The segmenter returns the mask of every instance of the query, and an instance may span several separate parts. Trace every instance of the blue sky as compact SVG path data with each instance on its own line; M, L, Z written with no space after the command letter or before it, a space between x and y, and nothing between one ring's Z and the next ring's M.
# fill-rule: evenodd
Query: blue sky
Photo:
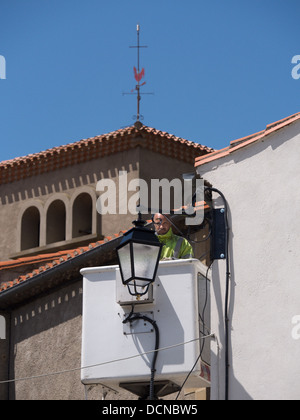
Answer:
M141 49L140 66L145 68L146 85L142 87L142 92L154 94L142 96L141 111L145 125L218 149L227 146L230 141L264 129L266 125L300 111L300 81L292 78L292 58L300 53L299 0L138 0L0 0L0 54L6 61L6 79L0 79L0 138L1 144L0 161L14 158L112 131L133 124L136 111L136 96L122 95L135 87L133 68L137 63L136 50L128 47L136 44L136 24L140 23L140 43L149 47Z

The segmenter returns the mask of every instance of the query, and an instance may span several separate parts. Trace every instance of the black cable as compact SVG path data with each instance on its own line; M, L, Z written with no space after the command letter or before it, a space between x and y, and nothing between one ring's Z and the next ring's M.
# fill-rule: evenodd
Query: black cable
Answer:
M188 379L198 362L201 356L203 348L202 348L199 355L196 360L193 366L189 372L180 388L175 399L176 400L177 400L184 386Z
M203 339L201 344L200 345L200 353L195 362L193 366L189 372L179 390L175 399L176 400L177 400L184 386L192 372L193 371L202 355L205 343L205 339ZM203 324L203 325L205 329L204 314L206 308L208 297L208 290L207 286L208 278L208 273L210 268L212 264L212 261L209 266L208 265L205 278L206 280L206 293L205 302L202 311L202 318L199 312L199 317L201 320ZM208 334L209 336L210 332L208 329ZM203 335L205 335L205 331L203 331ZM208 363L204 361L207 365Z
M201 320L203 324L204 332L203 330L203 335L210 335L210 330L207 331L208 334L206 334L205 329L205 310L207 305L208 299L208 273L210 269L213 262L211 262L209 266L207 268L205 279L206 285L205 296L205 300L204 305L202 310L202 314L201 316L199 312L199 317ZM201 350L201 354L202 354L204 347L205 343L205 339L203 339L201 344L202 346ZM209 365L210 364L205 361L204 362Z
M158 354L159 344L159 330L155 320L153 320L150 318L144 315L136 314L133 313L134 307L133 305L130 313L123 322L124 323L131 322L137 320L143 320L150 323L153 327L155 331L155 348L151 366L151 374L150 383L149 396L149 400L153 400L155 399L154 390L154 381L156 369L155 367Z
M219 190L213 187L205 187L204 191L207 190L218 193L221 197L223 201L224 205L225 232L225 242L226 256L225 254L226 262L226 280L225 303L224 318L225 326L225 400L228 400L229 394L229 320L228 316L229 296L230 269L229 264L229 238L228 231L229 233L228 218L228 209L227 202L223 193Z

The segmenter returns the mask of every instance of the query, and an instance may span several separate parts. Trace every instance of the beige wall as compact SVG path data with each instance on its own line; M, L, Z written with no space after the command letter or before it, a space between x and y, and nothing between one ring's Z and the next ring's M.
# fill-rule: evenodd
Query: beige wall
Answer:
M102 237L101 235L111 235L125 229L130 228L133 219L132 214L117 215L99 215L96 210L95 205L98 195L95 188L99 179L108 178L118 181L119 171L128 171L128 182L134 178L141 178L149 182L153 178L179 178L181 173L193 170L193 165L157 154L139 147L128 151L117 153L101 159L97 159L35 177L28 178L12 183L0 186L0 230L1 234L0 249L0 260L7 260L14 257L29 255L29 251L20 253L21 249L20 241L21 219L24 212L28 207L33 206L37 207L41 215L40 238L40 248L38 252L53 251L53 246L46 245L46 215L49 207L53 201L59 199L65 203L67 220L66 227L66 240L55 247L75 248L79 244L94 242ZM72 241L72 204L80 192L86 192L90 194L93 200L94 211L93 218L93 230L91 235L78 241ZM117 188L117 200L119 199Z
M82 297L81 280L72 285L36 300L12 312L11 319L10 378L20 378L80 367L81 341L81 301ZM9 387L9 399L83 399L84 389L80 382L80 371L75 372L12 383Z

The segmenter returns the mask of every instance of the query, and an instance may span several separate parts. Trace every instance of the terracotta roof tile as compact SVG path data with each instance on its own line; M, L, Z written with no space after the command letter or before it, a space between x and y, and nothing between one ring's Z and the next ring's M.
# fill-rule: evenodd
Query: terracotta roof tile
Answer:
M0 270L6 270L13 269L19 267L24 267L24 271L27 266L34 264L41 264L39 267L34 269L30 272L19 276L15 279L11 281L3 282L0 286L0 293L5 290L44 272L45 271L50 269L56 267L64 262L73 258L83 253L102 245L107 242L118 237L122 236L126 231L121 231L120 233L114 234L114 237L110 236L105 237L104 240L99 241L92 243L87 246L69 250L59 251L54 253L46 254L42 254L34 256L21 258L14 260L0 262Z
M2 270L16 267L21 266L25 267L27 265L31 265L38 261L39 263L43 263L48 262L49 264L58 256L62 256L66 254L71 251L65 250L67 251L59 251L55 253L43 254L38 255L34 256L19 258L19 259L0 262L0 272Z
M129 127L121 129L102 135L80 140L76 142L46 150L38 153L0 162L0 184L12 182L32 176L36 176L44 173L109 155L115 153L129 150L138 146L173 157L188 162L193 163L195 158L203 154L211 153L213 149L152 128L142 125L139 129L134 125Z
M220 150L215 151L207 155L200 156L195 159L195 167L197 167L231 154L232 153L242 148L252 144L283 128L284 128L296 121L300 121L300 113L295 113L297 114L292 115L276 122L270 124L266 126L266 129L251 135L238 139L231 141L229 146Z

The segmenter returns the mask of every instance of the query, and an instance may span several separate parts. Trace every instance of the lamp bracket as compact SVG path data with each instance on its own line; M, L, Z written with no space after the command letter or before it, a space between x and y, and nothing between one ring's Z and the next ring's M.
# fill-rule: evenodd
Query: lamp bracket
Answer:
M133 335L140 334L151 333L154 331L152 325L142 320L130 321L130 319L127 323L123 323L123 334L126 335ZM146 316L154 321L153 315L153 311L149 311L147 312L140 313L137 315ZM126 319L129 313L125 313L127 314L124 314L124 319Z
M153 284L150 284L148 288L147 293L143 295L142 295L138 300L136 295L131 294L128 289L128 285L123 285L122 282L117 282L116 285L116 299L117 303L121 306L131 306L132 304L136 305L144 304L153 303Z
M146 221L142 219L142 216L140 211L138 214L138 219L132 222L133 223L135 227L144 227L146 223Z

